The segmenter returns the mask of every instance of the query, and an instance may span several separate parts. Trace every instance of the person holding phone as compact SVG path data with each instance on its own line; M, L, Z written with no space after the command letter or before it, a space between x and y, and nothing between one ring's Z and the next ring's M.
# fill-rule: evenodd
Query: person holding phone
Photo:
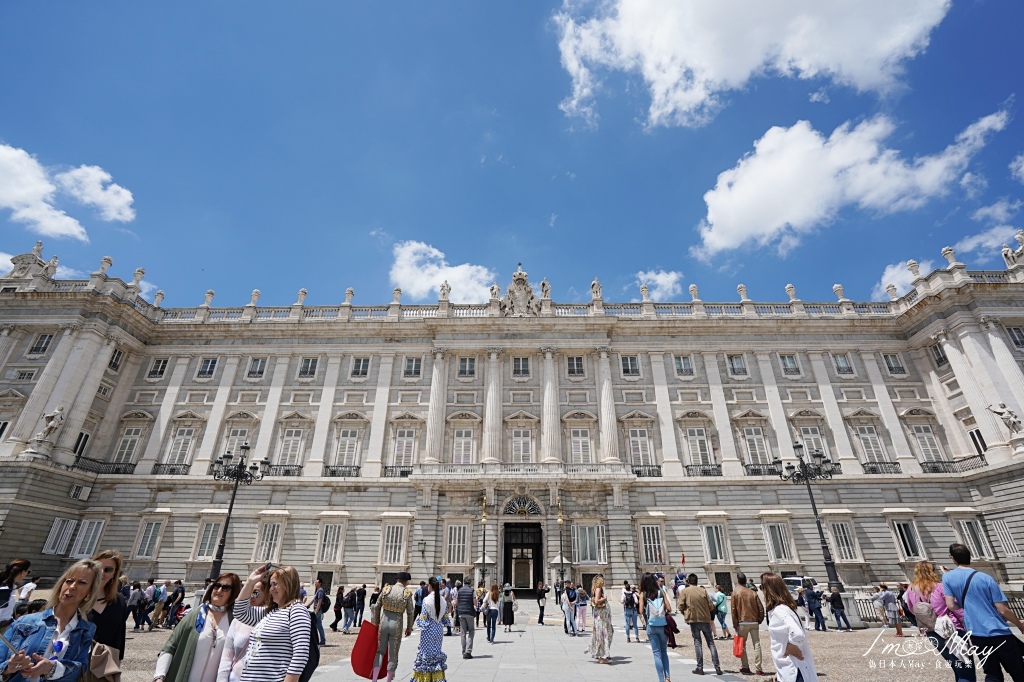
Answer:
M254 627L245 623L235 618L228 628L222 653L216 682L239 682L244 668L244 661ZM250 606L264 608L271 604L269 589L270 574L264 573L259 583L253 588L250 600Z
M85 617L101 590L102 567L96 562L88 559L79 561L68 568L57 582L47 603L47 608L41 612L23 616L10 627L0 645L0 669L6 682L25 682L44 678L50 682L77 682L88 667L95 626Z
M267 571L267 566L261 566L250 574L235 603L233 613L236 619L254 627L239 682L298 682L310 655L312 617L299 595L299 575L295 568L288 566L277 567L270 572L269 587L271 603L263 607L251 605L251 594Z

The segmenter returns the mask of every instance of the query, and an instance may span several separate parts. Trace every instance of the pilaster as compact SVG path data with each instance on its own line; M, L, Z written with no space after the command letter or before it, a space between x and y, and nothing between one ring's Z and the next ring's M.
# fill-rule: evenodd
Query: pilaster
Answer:
M809 356L814 376L818 385L824 412L835 442L839 463L848 465L848 471L859 471L859 461L856 456L840 409L828 373L822 354L811 352Z
M560 410L558 396L558 379L557 368L554 357L557 349L550 347L544 347L540 349L543 354L543 383L541 429L541 443L543 462L561 462L561 435Z
M721 451L723 476L732 477L742 476L744 472L738 453L733 435L733 430L726 400L718 363L718 354L713 352L704 352L702 355L709 384L709 390L712 403L715 425L719 433Z
M485 397L482 458L482 463L496 463L501 461L502 398L501 348L487 348L488 361L485 380Z
M883 423L888 431L893 444L894 451L904 473L921 473L920 463L912 451L901 422L889 394L888 388L884 381L874 351L862 351L860 354L870 380Z
M387 426L388 410L391 383L395 356L394 352L380 354L380 364L374 399L373 413L371 422L368 453L361 472L364 477L377 478L381 473L383 451Z
M153 427L148 439L144 453L136 469L136 473L146 475L151 474L153 466L158 463L166 431L172 418L177 399L192 357L191 353L179 356L173 360L173 367L164 396L156 416Z
M682 477L684 472L680 458L668 387L667 373L665 367L666 362L671 360L667 354L660 352L650 352L648 355L652 371L654 386L657 420L662 448L662 477Z
M612 463L621 461L619 450L616 413L612 385L610 358L610 347L601 346L596 349L599 355L598 366L599 406L599 427L601 438L601 444L602 462ZM596 304L601 299L595 299Z
M938 420L945 432L949 446L954 450L955 455L964 456L972 451L972 446L966 439L962 424L958 421L953 413L946 395L946 391L938 374L931 361L930 354L924 349L913 349L909 353L918 370L926 380L926 389L931 403L934 408Z
M1024 375L1014 354L1007 344L1001 329L992 318L982 317L980 323L987 336L999 374L1004 380L1017 405L1016 411L1019 416L1024 410Z
M328 357L323 387L312 438L312 443L310 456L304 467L303 475L317 477L322 476L325 463L333 459L328 451L330 445L329 440L336 393L342 358L340 355Z
M69 406L62 431L58 435L51 457L55 462L66 465L71 465L76 457L73 450L78 436L92 406L97 391L110 359L112 351L117 345L116 336L108 335L104 340L96 340L92 345L96 350L90 355L86 356L93 358L91 363L82 362L76 370L76 374L66 394L67 400L64 404Z
M770 352L759 351L755 353L758 364L769 410L769 417L776 435L781 459L789 461L794 461L795 457L793 446L793 438L785 412L771 362Z
M271 458L271 448L274 430L277 420L284 386L287 382L290 366L291 356L287 354L275 356L275 363L270 385L265 402L259 427L252 452L251 461L256 462ZM207 434L214 433L219 429L219 423L214 424L211 416L211 422L207 430Z
M424 463L439 463L442 454L445 416L447 400L447 350L443 348L433 348L432 353L433 358L426 431L426 446Z
M225 355L224 365L221 371L221 377L200 446L195 456L189 473L193 476L207 476L207 471L210 463L214 458L221 427L232 388L234 385L240 360L240 355L236 354Z

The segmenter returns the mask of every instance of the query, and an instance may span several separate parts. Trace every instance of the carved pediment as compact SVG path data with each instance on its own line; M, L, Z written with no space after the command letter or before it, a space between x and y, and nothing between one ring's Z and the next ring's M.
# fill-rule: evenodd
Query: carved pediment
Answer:
M563 421L597 421L598 419L596 415L591 412L584 410L573 410L562 417Z
M756 410L752 409L749 409L734 415L732 419L764 420L767 420L767 416Z
M536 422L540 421L539 418L527 412L520 410L506 417L504 421L508 422L517 421L527 421Z
M654 417L646 413L639 410L634 410L620 418L620 421L626 422L627 421L649 421L647 422L655 421Z
M334 421L354 421L369 422L369 419L362 413L355 411L347 411L335 416Z
M286 414L279 418L279 421L313 421L313 419L309 416L297 411L293 411Z
M176 421L206 421L206 417L192 410L187 410L180 413L173 418Z
M697 410L691 410L683 413L676 417L677 420L694 420L713 421L713 419L705 412Z
M452 414L445 420L450 422L457 421L464 421L481 422L482 420L480 416L473 412L462 410Z
M121 416L121 421L153 421L156 419L149 413L142 410L132 410L125 413Z
M916 407L905 410L899 415L902 417L935 417L935 413L925 408Z
M878 419L880 415L865 408L858 408L847 415L846 418Z
M806 418L823 419L824 417L818 411L811 409L802 409L792 412L790 416L791 419Z
M0 401L12 401L25 400L26 396L18 391L13 389L7 389L0 392Z
M421 422L425 421L424 417L410 412L403 412L392 418L392 421L416 421Z
M226 417L226 421L258 421L258 417L251 412L245 411L237 411L230 414Z

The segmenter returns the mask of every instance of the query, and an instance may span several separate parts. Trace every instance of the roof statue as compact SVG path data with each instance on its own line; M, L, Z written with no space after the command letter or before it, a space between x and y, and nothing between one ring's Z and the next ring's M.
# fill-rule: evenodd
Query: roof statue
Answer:
M510 317L517 317L538 316L541 308L541 302L534 294L532 287L528 281L528 274L522 270L521 263L513 275L513 281L508 287L505 295L500 302L501 316Z

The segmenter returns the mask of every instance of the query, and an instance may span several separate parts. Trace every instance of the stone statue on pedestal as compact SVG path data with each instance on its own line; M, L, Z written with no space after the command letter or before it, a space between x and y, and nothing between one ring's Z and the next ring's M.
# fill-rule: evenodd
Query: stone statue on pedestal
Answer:
M447 301L451 292L451 288L447 281L448 280L444 280L439 288L441 301Z
M990 405L987 408L989 411L998 416L1010 432L1011 436L1015 436L1022 432L1022 423L1020 419L1013 410L1009 409L1004 403L999 403L997 407Z
M52 443L51 437L55 436L59 431L63 425L65 418L63 405L60 405L51 413L44 415L44 426L42 430L34 436L34 440Z
M591 293L594 300L602 299L602 286L599 281L597 277L595 277L590 286Z

